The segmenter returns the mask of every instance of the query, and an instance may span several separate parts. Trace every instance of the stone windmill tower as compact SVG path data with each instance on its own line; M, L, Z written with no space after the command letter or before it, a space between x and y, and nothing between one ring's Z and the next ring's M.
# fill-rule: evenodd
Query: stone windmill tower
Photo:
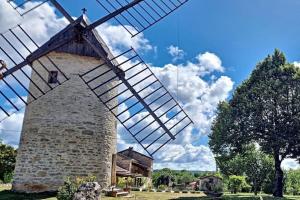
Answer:
M154 24L186 2L178 0L157 1L135 0L130 2L117 0L115 5L109 0L97 1L109 14L92 23L83 15L75 20L67 12L56 0L49 1L69 20L70 24L39 47L25 28L20 25L0 35L6 45L0 47L2 57L8 68L0 77L1 84L0 90L1 100L0 109L5 115L9 116L20 109L20 101L26 108L14 177L13 190L27 192L33 192L56 191L66 176L82 176L95 175L99 183L104 187L111 185L112 165L112 156L116 153L117 125L118 121L151 157L193 122L148 67L134 49L130 49L116 56L112 54L95 28L111 19L116 19L128 31L134 36ZM122 23L122 19L129 23L137 31L133 33ZM19 5L8 2L17 10L29 0ZM38 8L42 4L38 4L21 15ZM125 17L125 13L130 15L130 18ZM23 50L28 51L25 55Z

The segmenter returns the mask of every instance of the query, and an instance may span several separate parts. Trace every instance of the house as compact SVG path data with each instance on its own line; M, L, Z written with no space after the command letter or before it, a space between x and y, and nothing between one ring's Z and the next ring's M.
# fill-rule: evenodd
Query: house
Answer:
M153 159L150 157L133 150L132 146L128 149L118 152L115 159L115 169L113 177L115 177L115 182L113 181L115 184L118 183L118 179L123 178L128 178L128 177L132 178L132 182L129 185L132 187L141 188L145 188L151 181L152 172L153 164ZM128 186L127 183L126 186Z
M223 179L221 177L213 175L209 175L207 176L202 177L198 180L198 184L199 190L204 191L210 191L214 189L214 188L223 184Z

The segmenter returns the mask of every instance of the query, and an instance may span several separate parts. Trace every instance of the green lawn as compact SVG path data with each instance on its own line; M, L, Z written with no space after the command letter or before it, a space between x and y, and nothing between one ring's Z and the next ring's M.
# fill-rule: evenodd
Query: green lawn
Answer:
M148 192L133 192L132 194L133 198L116 198L102 197L102 200L125 200L129 199L138 200L209 200L210 198L206 198L204 194L192 194L174 193L170 193ZM52 195L32 195L18 194L11 192L9 187L6 187L0 186L0 200L58 200ZM260 197L255 197L254 195L250 194L238 194L234 195L230 194L225 194L225 196L221 199L224 200L260 200ZM300 196L288 196L282 199L283 200L300 200ZM273 200L276 198L273 198L267 195L262 195L263 199L264 200Z

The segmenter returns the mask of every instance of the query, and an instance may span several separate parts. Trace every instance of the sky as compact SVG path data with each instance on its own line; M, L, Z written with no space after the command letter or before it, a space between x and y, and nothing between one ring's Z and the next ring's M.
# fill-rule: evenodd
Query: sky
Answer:
M179 102L195 122L194 126L189 128L182 133L176 141L159 151L155 157L155 168L169 167L176 169L199 170L215 170L216 166L213 156L208 146L208 136L211 123L214 117L218 102L230 98L233 90L247 77L258 62L278 48L286 54L288 61L293 62L300 61L300 11L300 2L296 0L226 0L190 0L175 12L144 32L133 38L119 25L114 22L109 22L97 28L101 35L113 52L120 52L124 49L134 47L172 94L177 97ZM67 24L66 20L47 3L26 15L22 18L9 6L5 0L0 0L0 33L16 24L22 22L29 32L41 43L45 42L48 38L60 30ZM0 123L0 137L4 142L18 147L20 131L22 127L23 110ZM103 9L94 1L75 0L71 4L69 0L61 0L60 3L75 17L81 16L82 8L87 8L87 14L91 21L96 20L105 15ZM129 142L128 136L120 126L118 146L119 151L132 145L139 150L139 146ZM288 158L283 164L283 168L299 168L299 164ZM21 7L20 11L27 10ZM25 7L31 6L29 2Z

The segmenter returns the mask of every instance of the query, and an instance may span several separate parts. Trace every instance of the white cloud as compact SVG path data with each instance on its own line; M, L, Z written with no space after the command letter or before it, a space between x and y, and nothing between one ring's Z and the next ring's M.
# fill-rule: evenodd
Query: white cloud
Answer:
M23 26L33 38L39 42L43 42L60 30L67 24L67 20L65 18L61 18L56 15L54 7L53 9L47 2L38 8L21 17L19 15L5 0L0 0L0 24L1 22L0 32L3 32L21 23ZM29 2L25 4L24 10L27 10L38 2Z
M113 26L108 23L105 23L100 26L97 29L103 39L110 48L116 51L117 50L127 50L127 49L132 47L137 50L142 50L146 51L155 49L150 44L148 39L144 38L143 32L133 38L132 37L121 25L115 25ZM126 28L130 30L131 32L135 32L134 31L133 27L129 26L126 26Z
M293 63L296 67L300 67L300 62L293 62Z
M294 159L288 158L289 159L284 159L281 165L282 168L286 170L290 170L291 169L295 170L296 169L300 169L300 166L298 161Z
M167 49L169 54L173 57L172 61L175 62L179 60L182 60L184 58L185 52L183 50L176 46L171 45L171 47L170 45Z
M199 54L197 57L198 62L199 60L199 64L204 72L210 73L214 71L224 72L224 67L222 65L221 59L216 55L214 53L206 52L203 54Z
M0 138L5 144L9 144L16 148L18 146L19 142L20 136L23 120L24 114L24 110L23 110L20 112L16 113L1 123L0 124ZM1 119L2 118L4 117L0 115Z
M233 82L229 77L225 76L216 77L207 82L205 77L211 75L215 72L223 71L224 67L222 67L220 59L214 54L207 52L196 56L196 62L188 61L184 64L167 64L163 67L156 67L150 65L151 69L183 107L195 123L194 126L190 126L178 135L177 139L170 144L163 148L155 156L156 168L172 166L173 168L188 169L196 169L215 170L215 161L208 147L200 145L192 145L202 137L206 137L210 130L210 126L215 114L216 107L219 102L226 99L229 95L233 87ZM119 130L119 149L123 149L130 146L135 146L136 149L141 150L141 148L137 147L134 140L120 127ZM146 114L143 113L137 116L130 122L133 123L141 118ZM149 124L153 119L149 117L142 123ZM153 147L157 147L164 142L161 140ZM157 126L150 126L150 131L155 129Z
M177 169L181 170L186 169L191 170L212 171L216 169L216 164L214 160L214 158L209 148L205 146L201 145L202 146L194 146L190 144L184 146L180 145L169 145L167 150L161 152L157 157L157 159L161 161L157 163L156 162L154 167L157 169L168 167L173 169Z

